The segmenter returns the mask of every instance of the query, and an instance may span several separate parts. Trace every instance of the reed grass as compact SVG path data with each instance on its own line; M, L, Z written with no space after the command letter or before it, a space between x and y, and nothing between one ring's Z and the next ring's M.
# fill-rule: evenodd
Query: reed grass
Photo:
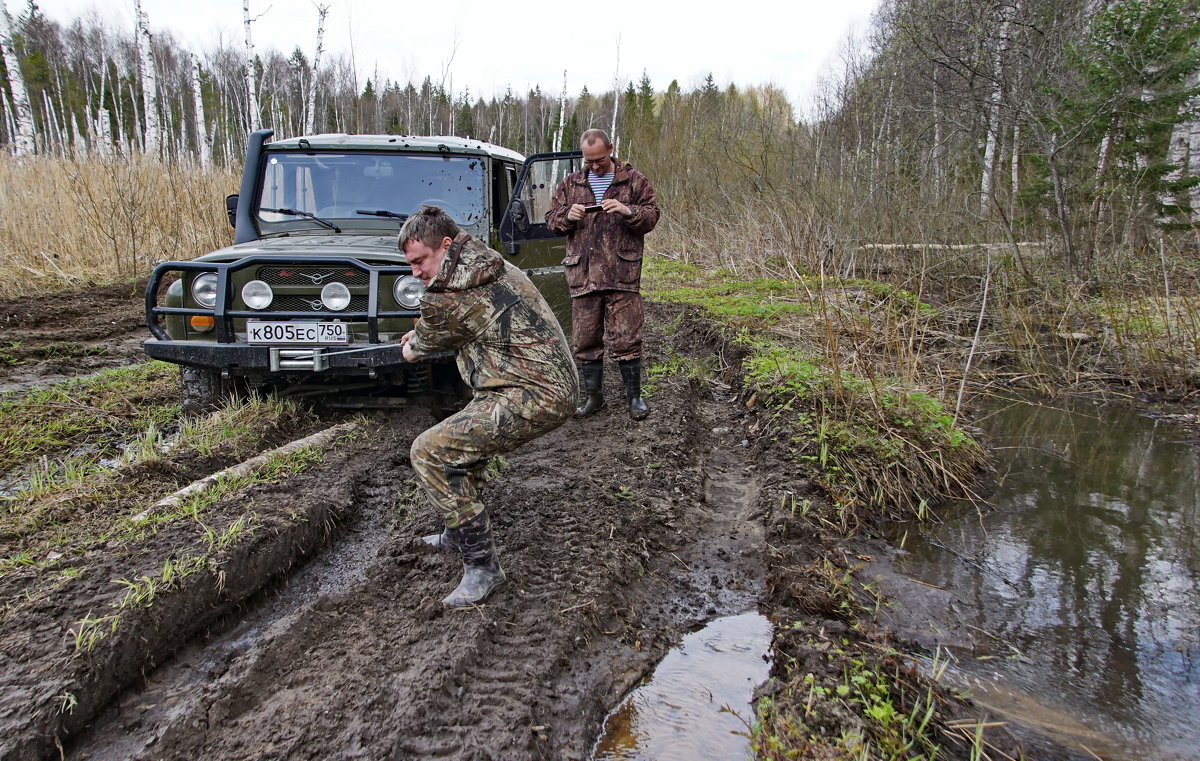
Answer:
M45 293L99 283L124 282L144 277L157 261L189 259L230 244L233 235L224 211L223 197L238 190L239 178L232 169L214 167L205 171L194 165L168 164L140 155L61 159L47 156L16 158L0 154L0 231L0 297Z

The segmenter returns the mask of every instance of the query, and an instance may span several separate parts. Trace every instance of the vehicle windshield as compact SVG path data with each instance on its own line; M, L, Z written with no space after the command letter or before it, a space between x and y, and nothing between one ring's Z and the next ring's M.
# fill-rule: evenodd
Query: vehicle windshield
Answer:
M270 154L267 162L258 214L265 230L278 223L303 224L319 227L313 220L298 216L295 212L307 213L323 219L381 220L386 217L359 214L357 210L384 211L407 215L413 213L423 205L439 206L461 225L473 224L484 217L485 189L483 162L477 157L428 154L308 153Z

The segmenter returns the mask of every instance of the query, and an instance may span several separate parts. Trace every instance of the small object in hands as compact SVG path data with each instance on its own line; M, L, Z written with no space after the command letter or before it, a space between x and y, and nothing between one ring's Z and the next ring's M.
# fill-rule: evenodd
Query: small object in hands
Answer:
M603 207L599 204L592 205L586 205L583 210L587 213L592 213L601 211Z

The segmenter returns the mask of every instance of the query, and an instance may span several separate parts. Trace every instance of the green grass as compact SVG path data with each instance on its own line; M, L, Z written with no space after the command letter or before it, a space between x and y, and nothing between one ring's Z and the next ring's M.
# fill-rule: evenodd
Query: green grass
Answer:
M56 456L84 446L94 447L96 457L116 455L121 443L135 431L143 431L151 424L163 426L178 416L178 404L174 399L178 370L168 363L151 362L128 367L105 370L85 378L68 380L24 392L0 395L0 473L9 471L45 455Z
M951 494L984 462L984 452L958 425L941 401L904 379L885 375L886 356L874 356L881 336L904 340L902 330L850 332L851 337L866 334L862 343L848 345L850 337L838 341L842 355L856 355L855 370L820 348L819 338L827 338L831 311L843 325L873 325L910 316L930 317L936 313L907 291L869 280L825 281L803 278L799 281L757 280L740 281L726 269L709 272L657 257L648 269L652 298L702 307L708 317L726 329L726 339L746 349L741 369L748 394L764 407L769 434L788 443L795 461L805 464L839 509L841 530L849 530L866 514L925 517L928 505ZM704 378L715 371L710 360L684 357L669 349L665 358L647 368L647 385L652 389L668 377ZM790 320L787 331L770 330L786 317Z

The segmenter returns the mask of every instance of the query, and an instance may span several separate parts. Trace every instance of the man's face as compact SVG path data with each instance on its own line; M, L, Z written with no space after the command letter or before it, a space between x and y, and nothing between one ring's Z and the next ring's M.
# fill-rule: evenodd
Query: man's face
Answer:
M581 147L585 164L592 173L599 175L605 175L611 172L613 168L613 163L611 159L611 146L605 147L602 140L596 140L591 143L583 143Z
M416 239L410 239L405 246L404 253L415 277L427 286L438 273L446 254L453 242L451 238L444 237L440 245L435 249Z

